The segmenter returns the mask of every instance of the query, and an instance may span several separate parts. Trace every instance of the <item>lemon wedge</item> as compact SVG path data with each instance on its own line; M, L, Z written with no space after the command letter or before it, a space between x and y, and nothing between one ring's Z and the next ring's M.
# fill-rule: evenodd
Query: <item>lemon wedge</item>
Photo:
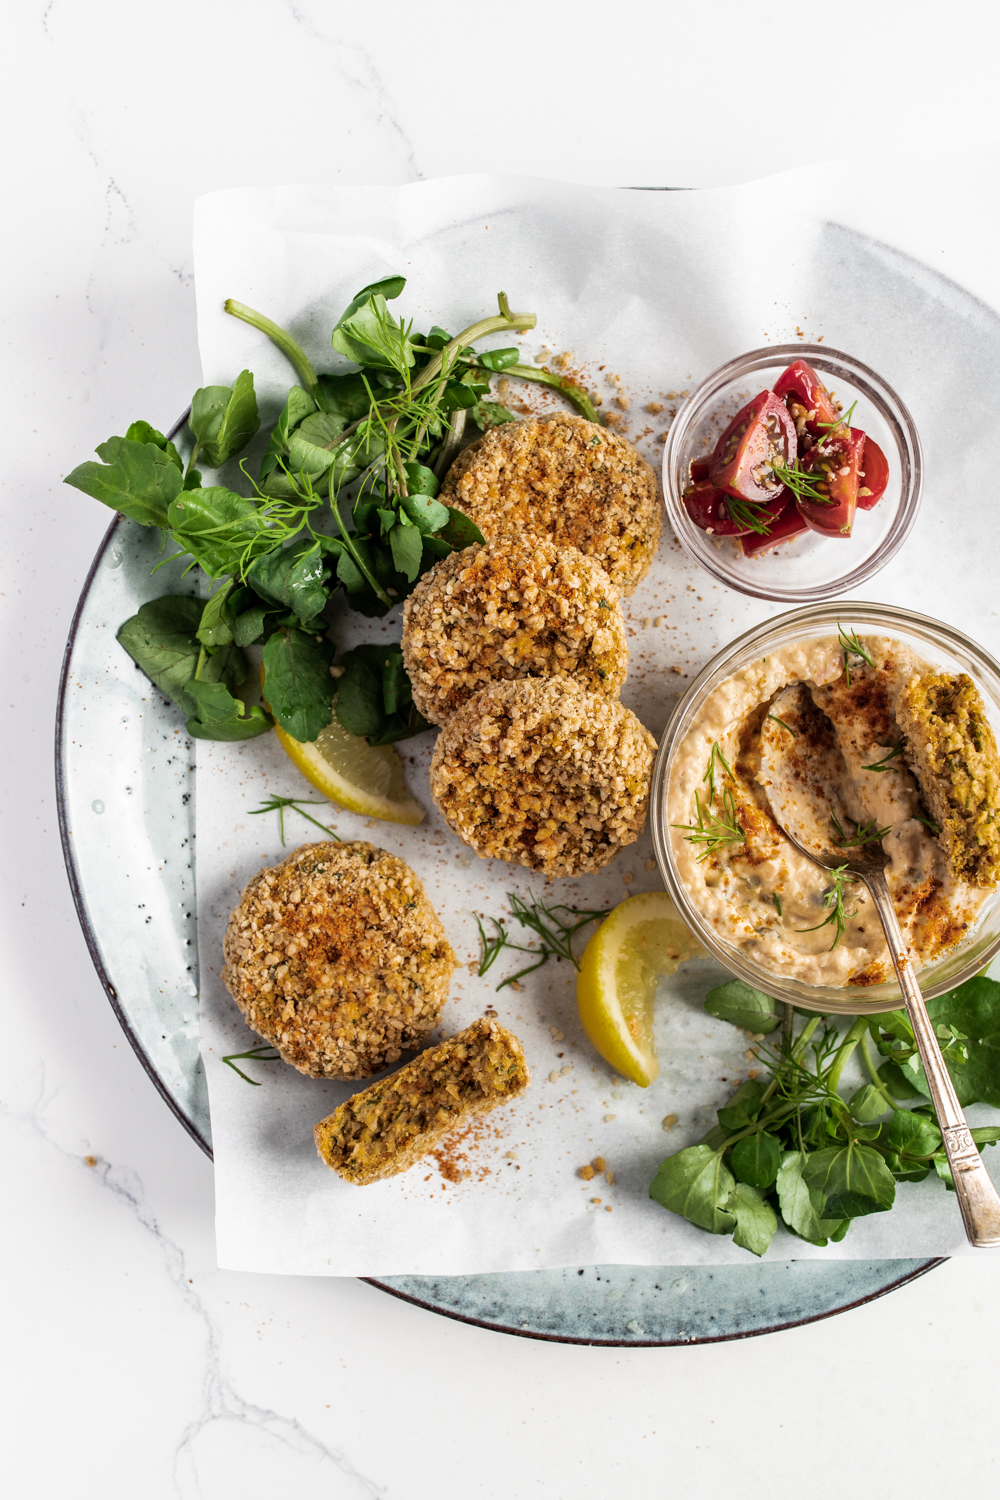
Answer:
M592 935L583 955L577 981L577 1004L584 1031L598 1052L617 1072L646 1088L660 1073L653 1035L653 1004L658 978L673 974L682 962L701 950L680 919L671 899L664 891L634 895L620 904Z
M296 767L311 785L331 801L348 810L375 819L410 825L419 825L425 817L425 811L406 788L402 762L392 746L370 746L365 739L350 734L335 717L313 743L298 742L276 724L274 733Z

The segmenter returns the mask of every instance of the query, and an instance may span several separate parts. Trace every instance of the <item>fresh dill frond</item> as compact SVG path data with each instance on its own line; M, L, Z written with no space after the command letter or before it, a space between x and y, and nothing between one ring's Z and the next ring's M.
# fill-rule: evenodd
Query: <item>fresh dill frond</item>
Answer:
M838 637L843 651L844 669L846 685L850 687L850 672L849 657L854 656L859 658L874 668L874 661L855 631L848 634L838 620Z
M771 526L767 521L773 518L773 514L765 508L762 502L753 502L727 495L725 502L729 514L732 520L749 528L758 535L767 536L771 534ZM757 514L761 510L764 514Z
M855 877L845 874L848 865L842 865L829 871L832 881L830 888L824 893L823 904L829 914L817 925L804 929L796 929L800 932L808 932L818 930L832 923L836 929L834 938L829 951L833 951L838 944L845 930L847 917L856 915L857 909L850 913L845 913L844 900L844 884L853 882Z
M856 399L845 412L830 423L818 422L815 424L819 427L827 430L828 434L834 432L839 428L844 427L849 427L850 422L857 405ZM820 443L824 440L820 438Z
M269 1062L281 1060L280 1053L268 1045L260 1045L242 1053L229 1055L222 1058L222 1062L231 1068L245 1081L253 1086L261 1086L260 1080L256 1080L250 1077L237 1066L237 1061L246 1060Z
M501 953L506 950L532 955L536 961L508 976L496 986L498 990L515 983L542 966L553 956L558 961L566 959L579 970L579 963L572 949L572 940L584 927L609 915L609 909L581 909L562 904L548 906L532 897L525 900L515 893L506 893L513 919L538 935L540 943L520 944L513 939L503 919L488 916L486 920L493 924L493 935L488 935L479 914L474 914L482 945L478 974L481 978L488 971Z
M929 830L932 834L937 835L941 833L941 826L932 820L923 817L919 815L913 814L914 818Z
M713 813L710 803L708 810L702 807L699 794L695 792L696 810L696 823L689 825L671 825L687 833L685 841L705 847L698 857L699 863L729 844L746 843L746 835L739 823L732 789L726 788L722 795L723 809L721 814Z
M856 824L854 834L849 838L836 814L832 812L831 819L837 834L838 847L845 848L859 848L869 843L881 840L891 832L891 827L878 828L875 819L867 824Z
M279 833L281 844L285 847L285 837L284 818L285 810L290 808L335 840L340 841L340 836L332 829L323 824L310 814L302 810L306 805L327 805L323 799L298 799L289 797L271 796L258 807L249 811L249 815L258 815L277 811L279 816Z
M775 477L790 490L797 498L820 504L832 504L832 496L818 488L819 481L809 472L803 469L797 458L791 467L775 463L770 466Z
M895 746L880 760L874 763L862 766L862 768L870 771L881 772L891 768L890 763L901 755L905 745L905 739Z
M776 892L772 893L772 899L777 912L778 916L782 918L782 910L780 900Z
M790 733L793 737L797 737L797 732L783 720L779 717L769 713L767 718L779 724Z
M715 780L716 762L718 761L731 781L735 780L733 773L721 750L718 741L713 743L703 781L709 784L710 801L715 799Z

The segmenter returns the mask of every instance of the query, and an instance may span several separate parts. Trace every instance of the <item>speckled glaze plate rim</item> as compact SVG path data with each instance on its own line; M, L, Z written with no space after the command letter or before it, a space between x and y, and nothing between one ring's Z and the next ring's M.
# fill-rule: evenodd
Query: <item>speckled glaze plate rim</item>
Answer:
M401 1276L359 1279L414 1306L491 1331L552 1342L613 1347L669 1347L729 1341L806 1325L861 1306L902 1286L944 1263L941 1257L921 1260L790 1262L745 1266L653 1267L605 1266L460 1277ZM211 1140L158 1065L126 986L116 979L114 943L122 927L99 932L86 893L102 875L92 860L83 859L71 823L69 799L74 777L74 745L67 733L67 709L71 678L81 647L81 620L100 590L101 572L115 541L123 538L128 524L116 516L105 534L85 579L69 631L59 683L55 743L57 805L61 843L73 901L90 956L119 1023L151 1081L178 1121L211 1159ZM680 1287L679 1306L659 1305L658 1295ZM789 1295L786 1284L791 1270L802 1286ZM693 1289L705 1303L696 1307L682 1298ZM644 1326L660 1322L659 1332Z

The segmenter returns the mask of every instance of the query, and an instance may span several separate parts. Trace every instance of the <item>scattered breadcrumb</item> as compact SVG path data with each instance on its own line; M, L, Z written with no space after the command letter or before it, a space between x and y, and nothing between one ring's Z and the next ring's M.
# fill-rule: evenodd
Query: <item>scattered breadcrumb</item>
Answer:
M670 1113L663 1118L662 1122L662 1129L666 1131L670 1130L678 1123L679 1117L677 1113Z
M588 1164L580 1168L578 1174L583 1180L588 1181L592 1180L595 1175L593 1167Z
M592 1160L592 1165L596 1173L601 1173L605 1170L606 1164L605 1159L601 1156L597 1156Z
M262 869L247 885L230 919L225 938L222 977L249 1025L278 1050L284 1060L309 1076L352 1079L367 1078L398 1059L402 1050L419 1046L437 1023L457 961L418 877L401 859L368 843L328 841L301 846L276 867Z
M616 1114L605 1114L604 1119L604 1123L610 1123L616 1118Z
M347 1101L314 1128L317 1149L324 1162L347 1182L363 1186L405 1171L465 1120L480 1116L524 1092L531 1080L519 1039L496 1022L481 1018L457 1035L425 1051L390 1077L378 1081Z

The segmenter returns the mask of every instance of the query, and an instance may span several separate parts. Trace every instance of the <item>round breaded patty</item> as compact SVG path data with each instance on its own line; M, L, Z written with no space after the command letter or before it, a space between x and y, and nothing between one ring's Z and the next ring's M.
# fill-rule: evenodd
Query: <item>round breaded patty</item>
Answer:
M558 877L599 870L639 836L644 823L656 740L619 701L588 692L569 679L528 679L490 684L461 707L438 736L429 777L434 798L450 827L483 858L497 857Z
M455 553L433 566L405 602L402 648L416 706L432 723L443 725L465 701L491 681L536 677L571 677L589 690L616 697L626 677L628 652L617 592L601 565L572 548L558 548L551 540L535 536L499 539Z
M278 1050L284 1060L311 1077L365 1079L398 1059L403 1049L418 1049L437 1022L457 961L417 876L401 859L368 843L327 841L302 846L277 866L260 871L248 884L230 920L225 938L223 979L249 1025Z
M648 570L657 549L662 528L662 506L654 472L629 442L603 427L570 413L557 413L495 427L463 451L447 473L439 498L469 515L487 539L531 532L548 536L561 547L571 546L596 559L622 593L630 594Z

